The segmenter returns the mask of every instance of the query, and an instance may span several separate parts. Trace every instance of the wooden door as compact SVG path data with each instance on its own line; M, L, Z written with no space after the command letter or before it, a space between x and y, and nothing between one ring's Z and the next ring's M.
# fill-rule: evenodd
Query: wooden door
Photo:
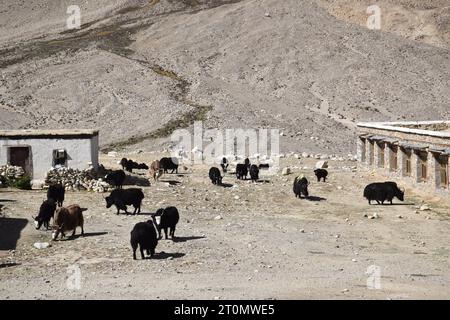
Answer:
M10 165L22 167L25 171L26 170L29 162L29 147L10 147L9 150L9 163Z

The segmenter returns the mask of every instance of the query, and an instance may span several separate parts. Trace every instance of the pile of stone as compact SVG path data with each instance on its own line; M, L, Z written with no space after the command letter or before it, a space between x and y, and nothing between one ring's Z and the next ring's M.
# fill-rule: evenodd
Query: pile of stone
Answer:
M0 176L1 176L9 180L18 179L22 178L25 174L25 172L23 168L18 166L4 165L2 166L0 166Z
M113 186L99 178L99 173L92 169L81 170L68 168L64 167L60 167L54 168L47 172L45 180L45 185L48 186L54 184L62 184L66 190L70 191L75 190L85 190L97 192L107 192L113 190Z
M22 167L7 165L2 165L4 166L0 166L0 187L7 187L7 183L22 178L25 174L25 172Z

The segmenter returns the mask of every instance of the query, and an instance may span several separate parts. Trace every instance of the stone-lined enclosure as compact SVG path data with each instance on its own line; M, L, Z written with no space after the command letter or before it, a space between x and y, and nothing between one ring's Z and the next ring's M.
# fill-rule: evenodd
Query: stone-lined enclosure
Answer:
M365 167L372 168L391 178L395 178L420 188L435 191L449 193L449 167L450 145L450 121L422 121L416 122L358 123L357 153L359 162Z

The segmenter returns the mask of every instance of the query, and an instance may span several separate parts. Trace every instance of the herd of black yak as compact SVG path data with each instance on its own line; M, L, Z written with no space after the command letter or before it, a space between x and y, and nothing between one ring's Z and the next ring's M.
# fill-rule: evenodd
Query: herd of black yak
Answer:
M118 215L121 210L128 214L127 206L133 206L134 210L132 214L139 214L144 196L142 189L138 188L130 188L124 189L123 185L126 177L125 170L131 172L135 169L142 170L149 170L149 175L156 180L164 173L178 173L178 162L176 158L165 157L159 160L153 161L150 167L143 163L137 163L124 157L120 162L124 170L114 170L105 176L105 180L112 184L116 188L105 199L107 209L115 205ZM88 210L76 204L64 207L65 189L61 184L50 185L47 192L47 198L41 205L37 216L33 217L36 229L40 229L42 225L47 229L52 229L52 240L65 237L66 232L72 231L72 237L75 236L76 228L81 227L81 235L84 235L84 226L83 211ZM179 218L179 211L174 205L165 208L161 208L151 215L151 220L137 223L132 230L130 236L130 242L133 253L133 258L136 259L136 251L139 246L142 259L146 258L144 252L151 257L155 254L155 248L162 237L161 230L164 230L165 238L175 240L175 231ZM404 201L404 190L399 189L395 182L381 182L368 184L364 190L363 194L370 204L373 200L382 205L387 201L391 203L394 197ZM267 164L252 165L247 157L244 162L236 165L235 172L237 180L246 179L249 173L252 182L258 182L260 170L268 168ZM309 182L304 174L294 178L293 191L296 197L306 199L310 198L308 191ZM210 167L209 172L209 177L214 185L222 185L222 174L218 167ZM313 170L318 182L327 180L328 173L326 169L318 168ZM224 174L228 172L229 164L226 158L223 158L220 165ZM51 228L50 219L54 220Z

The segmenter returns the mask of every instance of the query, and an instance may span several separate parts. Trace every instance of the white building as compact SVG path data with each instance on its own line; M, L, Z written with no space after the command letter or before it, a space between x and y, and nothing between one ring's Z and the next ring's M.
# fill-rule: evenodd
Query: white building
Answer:
M17 166L21 166L27 174L31 176L33 184L41 184L45 177L46 172L53 166L60 165L76 169L85 169L91 166L96 170L98 167L99 135L97 130L0 130L0 166L7 164Z

